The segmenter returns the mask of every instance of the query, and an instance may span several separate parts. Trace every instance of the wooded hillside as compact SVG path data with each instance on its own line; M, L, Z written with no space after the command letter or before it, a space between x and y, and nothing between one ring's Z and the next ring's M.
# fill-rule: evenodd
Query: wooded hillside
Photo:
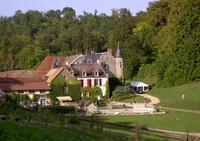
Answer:
M97 52L104 51L108 48L116 49L118 41L124 57L124 73L126 79L149 77L155 77L158 85L171 86L176 85L200 79L200 0L161 0L156 2L150 3L147 12L139 12L136 16L132 16L131 12L127 8L113 9L111 16L98 12L90 13L84 12L83 15L77 16L73 8L66 7L62 11L58 10L51 10L47 12L31 11L24 13L20 11L16 11L15 15L11 17L0 17L0 70L25 69L35 68L46 55L59 55L64 56L81 53L83 54L88 53L93 49Z

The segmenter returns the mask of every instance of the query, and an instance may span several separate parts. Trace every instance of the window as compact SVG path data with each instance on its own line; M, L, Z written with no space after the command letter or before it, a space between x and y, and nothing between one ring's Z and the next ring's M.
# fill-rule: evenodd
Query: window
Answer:
M18 90L19 95L20 93L23 94L25 92L22 90Z
M123 68L123 65L121 61L120 64L120 68Z
M85 72L82 73L83 76L87 76L87 73Z
M92 60L90 59L88 59L87 62L87 64L92 64Z
M99 72L97 71L94 72L95 76L99 76Z
M41 94L45 93L45 90L40 90L40 93L43 93Z
M87 79L87 87L91 87L91 79Z
M29 93L34 94L36 92L34 90L30 90Z
M94 79L94 85L97 86L98 84L98 79Z
M103 65L104 68L108 68L108 66L107 62L104 62Z
M148 90L148 87L146 86L145 85L144 90Z
M103 80L99 79L99 86L102 86L102 81Z

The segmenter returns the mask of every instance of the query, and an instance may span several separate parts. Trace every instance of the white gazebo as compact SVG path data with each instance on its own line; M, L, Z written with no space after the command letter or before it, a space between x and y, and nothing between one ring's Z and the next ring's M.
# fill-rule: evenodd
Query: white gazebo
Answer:
M144 92L150 91L149 90L149 85L143 82L139 81L133 81L132 80L131 85L134 89L134 91L141 90Z

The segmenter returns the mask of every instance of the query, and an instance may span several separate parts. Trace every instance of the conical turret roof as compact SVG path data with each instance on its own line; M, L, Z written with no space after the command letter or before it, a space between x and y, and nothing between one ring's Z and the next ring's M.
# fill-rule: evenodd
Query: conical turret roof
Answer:
M118 47L115 54L115 58L122 58L122 55L119 47L119 43L118 42Z

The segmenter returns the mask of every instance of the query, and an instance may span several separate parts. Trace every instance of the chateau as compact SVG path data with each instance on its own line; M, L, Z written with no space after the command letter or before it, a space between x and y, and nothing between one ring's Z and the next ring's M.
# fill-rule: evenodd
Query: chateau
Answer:
M47 56L41 63L36 70L16 70L12 71L0 72L0 89L6 93L11 92L22 94L26 94L31 95L35 94L44 95L48 94L50 89L50 84L55 78L59 76L63 76L66 80L73 79L78 79L80 83L81 87L91 87L98 86L101 88L103 96L105 95L106 87L107 82L109 77L116 77L120 79L123 78L123 60L119 46L115 52L114 56L111 48L106 50L108 51L99 53L93 52L83 55L82 54L64 57L58 56ZM47 99L42 99L40 103L45 103Z

